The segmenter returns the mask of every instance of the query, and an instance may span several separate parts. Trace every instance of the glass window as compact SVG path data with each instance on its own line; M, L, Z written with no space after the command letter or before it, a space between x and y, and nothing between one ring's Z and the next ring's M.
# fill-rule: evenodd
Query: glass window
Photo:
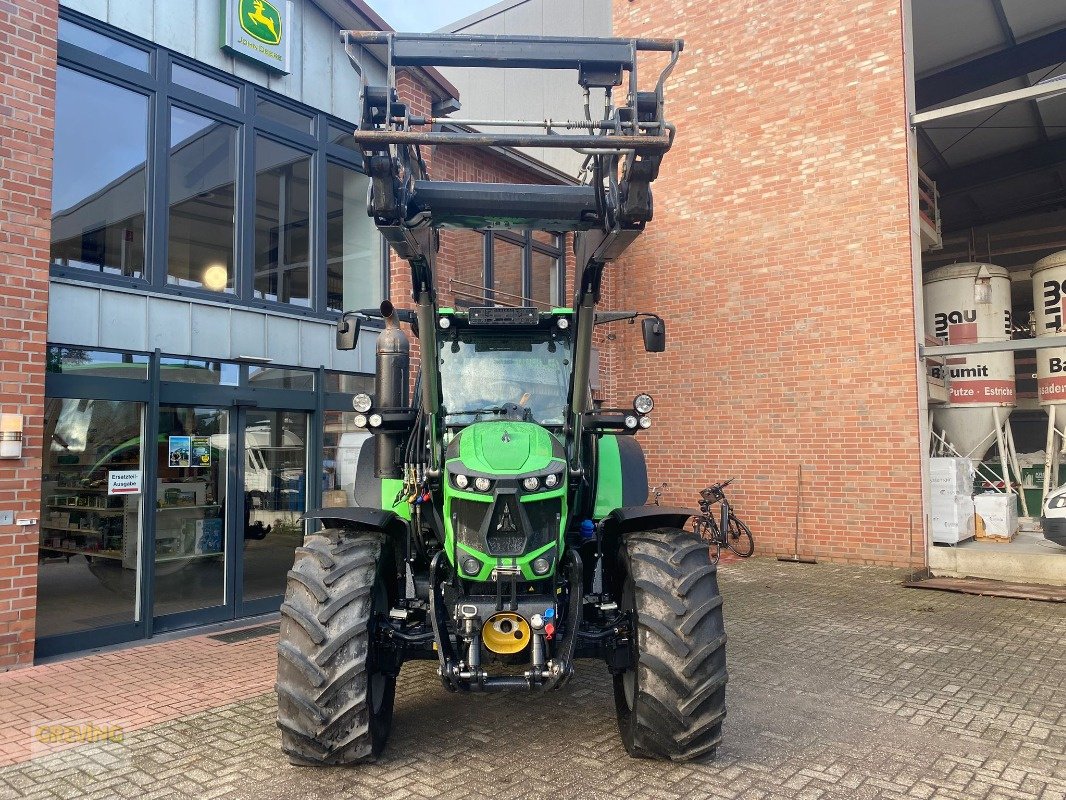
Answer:
M287 571L292 567L295 549L303 544L304 528L301 518L306 510L308 414L302 412L248 410L244 437L245 447L243 471L244 512L243 535L243 597L245 601L284 595Z
M125 378L147 380L149 356L138 354L88 350L83 348L58 345L50 345L47 352L46 371L50 373L83 376Z
M372 439L372 435L364 428L357 427L353 421L357 415L353 412L326 411L324 418L323 481L323 507L343 507L359 505L355 493L356 476L361 448L364 442Z
M149 53L64 19L59 19L58 40L67 43L142 71L148 71L150 64Z
M199 359L160 357L160 377L161 381L232 386L238 385L240 380L240 366L234 363Z
M172 79L174 83L207 96L235 106L239 104L239 89L235 86L207 76L202 73L175 63L172 67Z
M328 128L328 141L332 144L339 145L353 150L358 152L359 149L352 135L354 129L340 126L331 123Z
M305 114L285 106L260 97L256 105L256 112L260 116L306 133L311 133L313 118Z
M498 236L493 236L493 282L494 300L497 305L514 306L526 305L523 294L523 268L524 246L513 243Z
M143 407L141 403L90 399L46 399L45 409L36 634L43 637L138 621L137 594L141 521L142 443Z
M54 264L129 277L143 277L145 265L145 230L148 97L61 66L57 74L56 123L52 206L51 259Z
M175 107L171 109L169 202L168 282L186 287L200 287L219 292L233 292L237 130L234 126Z
M309 259L310 227L310 174L311 158L303 152L260 136L256 142L255 243L255 265L254 294L256 298L304 306L311 306L311 289Z
M531 275L532 283L530 295L533 303L544 310L561 305L559 294L559 278L560 260L557 256L545 254L535 249L532 252L532 264Z
M369 178L354 170L332 163L327 166L327 196L326 207L327 221L326 258L327 310L336 311L375 307L382 301L382 263L381 240L375 228L373 220L365 211Z
M375 390L375 381L374 376L332 371L327 371L325 375L326 391L332 393L356 394L363 392L373 395Z
M65 59L84 57L87 73L110 69L99 55L146 71L142 78L119 66L110 67L135 90L62 66L58 71L51 254L56 272L91 271L119 278L168 284L172 294L187 289L216 293L234 302L266 301L323 313L378 306L386 291L387 262L382 240L366 210L367 178L359 170L362 158L352 139L353 126L201 64L145 46L144 50L81 24L62 19L61 30ZM148 208L164 194L167 209ZM152 122L167 117L162 131Z
M314 371L306 370L250 365L248 369L248 385L261 388L296 389L309 391L314 390Z
M549 425L563 424L570 373L570 341L555 331L513 332L490 336L478 331L476 335L459 330L454 337L440 342L439 350L444 420L447 425L466 425L482 419L493 419L506 404L518 404L523 419Z
M454 264L454 278L448 283L455 307L462 308L486 304L485 277L485 234L478 231L457 229L442 229L440 232L441 254Z

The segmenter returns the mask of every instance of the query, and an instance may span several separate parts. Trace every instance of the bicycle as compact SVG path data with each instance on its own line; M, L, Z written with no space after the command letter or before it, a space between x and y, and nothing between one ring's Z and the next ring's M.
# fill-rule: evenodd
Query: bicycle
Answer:
M653 496L653 503L655 506L659 506L662 495L668 484L665 481L656 486L648 487Z
M732 478L724 482L715 484L702 490L699 504L702 514L694 520L694 532L702 538L710 538L712 545L711 563L718 563L723 545L739 557L744 558L750 557L754 551L754 541L750 529L735 515L723 489L736 479ZM721 503L721 509L719 519L711 511L711 506Z

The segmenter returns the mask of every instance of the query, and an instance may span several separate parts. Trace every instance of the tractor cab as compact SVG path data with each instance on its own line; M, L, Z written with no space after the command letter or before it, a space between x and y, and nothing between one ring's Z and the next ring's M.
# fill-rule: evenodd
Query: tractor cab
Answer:
M446 429L461 428L478 421L495 418L515 419L557 429L566 424L569 392L574 367L569 310L541 314L532 308L483 308L461 313L442 308L439 317L439 366L442 396L442 417Z

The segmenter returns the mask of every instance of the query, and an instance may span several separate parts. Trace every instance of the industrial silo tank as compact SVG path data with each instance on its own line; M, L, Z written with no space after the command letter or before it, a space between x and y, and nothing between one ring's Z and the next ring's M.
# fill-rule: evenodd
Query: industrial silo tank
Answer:
M1066 304L1066 249L1043 258L1034 265L1032 272L1036 333L1037 337L1060 334L1066 331L1066 321L1063 316ZM1038 391L1040 405L1066 406L1066 348L1050 348L1036 350Z
M926 274L923 278L926 332L947 344L958 345L1011 340L1011 294L1009 273L1005 268L983 263L963 263L938 268ZM980 459L995 440L997 421L1002 425L1015 405L1015 370L1013 352L971 354L949 357L940 369L947 370L950 402L935 409L933 425L961 455Z

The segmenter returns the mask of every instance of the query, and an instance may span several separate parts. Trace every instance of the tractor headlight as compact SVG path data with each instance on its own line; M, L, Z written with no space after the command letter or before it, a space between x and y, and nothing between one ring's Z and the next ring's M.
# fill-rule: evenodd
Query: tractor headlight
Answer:
M475 479L474 486L479 491L486 492L490 489L491 483L489 479L484 477L479 477Z
M652 422L650 417L646 416L642 416L639 421L639 424L642 429L646 429L651 427Z
M465 489L469 486L469 481L468 477L464 474L455 474L454 479L456 486L460 489Z
M543 557L539 557L532 562L531 566L534 573L538 575L545 575L551 570L551 561L548 559Z
M376 413L368 416L368 422L371 427L378 427L382 425L383 420L380 414Z
M634 429L637 427L638 423L637 417L633 415L627 415L624 420L625 427L629 429Z
M634 399L634 408L638 414L645 415L651 412L654 407L654 402L651 396L643 392Z
M560 330L564 330L568 329L570 323L568 319L564 317L559 317L557 320L557 326Z
M478 560L471 557L465 558L462 565L464 573L470 576L475 576L481 572L481 564Z
M451 325L451 320L447 317L443 316L439 318L438 323L439 327L443 330L449 329Z
M545 477L545 486L550 489L558 485L559 479L559 475L556 473L551 473Z
M367 426L368 422L367 417L363 414L357 414L354 419L354 423L356 427L363 428Z
M539 488L539 479L535 476L524 478L523 482L523 486L526 491L533 492Z
M372 406L372 399L367 393L361 393L354 396L352 400L353 409L360 414L364 414L369 411Z

